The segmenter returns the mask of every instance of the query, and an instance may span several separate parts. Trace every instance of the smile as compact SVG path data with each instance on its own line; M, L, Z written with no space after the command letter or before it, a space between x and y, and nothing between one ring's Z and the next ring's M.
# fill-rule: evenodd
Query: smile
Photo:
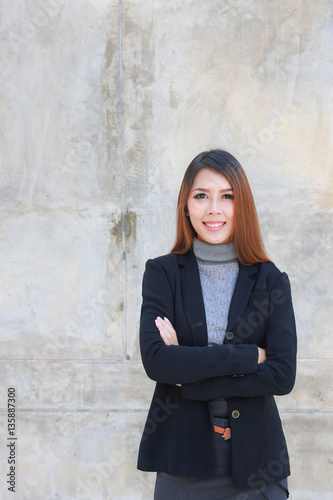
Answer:
M213 223L205 222L204 221L204 225L208 227L209 228L214 229L223 227L226 223L226 222Z

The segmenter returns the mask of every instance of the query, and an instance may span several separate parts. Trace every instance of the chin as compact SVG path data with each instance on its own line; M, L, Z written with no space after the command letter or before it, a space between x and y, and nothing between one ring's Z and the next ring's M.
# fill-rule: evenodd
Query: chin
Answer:
M198 239L203 239L201 240L211 244L222 244L227 243L233 240L231 238L219 239L212 238L204 239L200 238Z

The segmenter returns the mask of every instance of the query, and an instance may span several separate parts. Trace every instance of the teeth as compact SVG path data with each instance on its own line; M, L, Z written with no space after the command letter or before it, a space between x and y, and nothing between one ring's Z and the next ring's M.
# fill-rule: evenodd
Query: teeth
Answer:
M223 227L221 226L225 223L214 223L216 224L204 223L209 227L214 228L219 227Z

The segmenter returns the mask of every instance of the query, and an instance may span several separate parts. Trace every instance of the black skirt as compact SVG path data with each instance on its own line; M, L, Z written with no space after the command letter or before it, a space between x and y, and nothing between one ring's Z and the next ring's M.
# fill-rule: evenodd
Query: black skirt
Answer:
M209 478L197 478L159 472L157 474L155 487L154 500L284 500L289 497L287 479L265 486L258 488L239 489L233 486L230 469L231 439L225 439L221 433L215 432L215 439L218 461L218 470L216 476ZM230 427L228 418L213 418L214 426L222 428Z

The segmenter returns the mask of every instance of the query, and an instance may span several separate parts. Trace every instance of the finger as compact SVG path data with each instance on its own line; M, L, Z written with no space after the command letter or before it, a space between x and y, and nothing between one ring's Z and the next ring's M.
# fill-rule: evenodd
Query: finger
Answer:
M171 342L170 341L168 333L164 331L160 318L156 318L155 323L155 324L159 331L160 335L162 339L166 345L170 345Z
M176 339L176 336L168 331L167 331L164 329L160 329L160 333L162 333L164 339L168 340L169 343L175 343Z
M171 341L170 340L161 329L160 331L160 335L166 346L167 345L171 345Z
M166 317L164 317L164 321L172 331L175 331L173 326L169 319Z
M179 345L177 335L170 321L165 316L163 320L159 315L155 320L155 324L158 329L159 329L161 336L163 340L166 345Z
M173 326L168 318L164 317L163 322L164 329L166 329L169 333L174 334L176 333L174 328L173 327Z
M164 317L164 324L166 328L164 328L164 331L167 331L167 335L168 334L172 344L177 345L179 345L177 334L172 324L168 318L166 317Z
M159 317L157 317L155 321L156 325L159 329L161 329L167 334L174 334L175 332L170 322L168 324L166 321Z
M167 326L163 320L159 317L158 316L155 320L155 325L156 325L158 329L162 329L163 331L167 331Z

